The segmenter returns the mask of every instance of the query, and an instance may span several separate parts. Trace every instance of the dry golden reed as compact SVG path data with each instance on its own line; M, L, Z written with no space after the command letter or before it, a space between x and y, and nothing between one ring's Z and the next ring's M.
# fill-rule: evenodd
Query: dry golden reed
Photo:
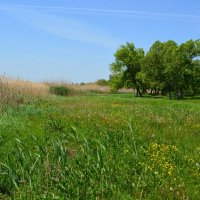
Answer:
M0 105L1 107L7 104L10 105L15 105L22 104L25 102L33 100L36 97L40 96L44 96L49 95L49 88L47 85L40 83L35 83L30 81L26 81L19 79L12 78L7 76L1 75L0 78Z

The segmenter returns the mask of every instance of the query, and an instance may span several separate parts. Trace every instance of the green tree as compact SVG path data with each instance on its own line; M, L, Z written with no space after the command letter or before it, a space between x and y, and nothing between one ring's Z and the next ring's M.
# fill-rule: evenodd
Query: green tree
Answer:
M181 86L182 81L183 82L182 71L180 63L181 63L181 59L180 55L178 51L178 45L174 41L170 40L164 43L163 44L163 75L162 80L163 78L163 84L167 91L169 95L169 98L171 98L171 93L174 92L174 94L178 99L179 97L179 92L178 92Z
M125 45L121 45L114 55L115 57L115 61L110 65L111 73L111 86L115 89L117 90L123 87L134 88L137 92L137 96L142 96L142 94L140 90L140 86L139 79L137 79L137 75L141 70L142 61L144 58L144 53L143 49L140 48L136 49L133 43L126 43Z
M200 93L200 60L195 60L193 61L194 67L194 69L192 79L190 86L191 86L192 94L193 95Z
M142 96L141 89L144 91L147 90L154 91L154 93L160 93L164 94L168 93L170 98L174 95L178 99L183 98L184 94L185 94L189 91L195 94L199 90L200 86L200 62L199 58L200 54L200 40L190 40L179 45L175 42L171 40L164 42L156 41L151 47L145 56L142 48L136 49L133 43L127 43L119 48L114 55L116 60L111 64L111 81L112 87L116 90L123 87L135 88L137 91L137 95Z
M181 55L181 63L183 70L183 81L184 83L182 85L183 89L186 90L192 89L193 95L199 86L199 71L200 63L198 57L199 59L200 53L200 42L199 40L193 41L194 40L189 40L179 46L179 52Z
M167 86L167 83L165 82L164 71L164 66L165 68L164 61L164 43L159 42L161 41L156 41L151 47L147 53L144 60L142 67L142 74L146 74L142 76L146 79L142 81L144 82L145 80L148 84L148 89L152 91L150 92L162 91L163 91L163 93Z
M194 83L197 78L198 70L195 66L197 66L195 59L199 56L199 41L190 40L180 45L171 40L163 43L159 41L155 42L147 53L144 60L142 71L146 75L146 79L149 81L149 85L151 90L159 90L163 93L168 92L170 99L171 96L172 91L177 99L182 98L186 90L190 88L195 88Z

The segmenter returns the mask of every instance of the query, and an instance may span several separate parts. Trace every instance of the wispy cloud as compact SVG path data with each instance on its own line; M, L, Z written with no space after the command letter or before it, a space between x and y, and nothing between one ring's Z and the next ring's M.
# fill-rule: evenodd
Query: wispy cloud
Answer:
M111 32L95 24L92 24L84 20L71 18L66 15L62 16L56 13L48 13L43 10L35 9L33 8L40 8L36 6L4 6L0 5L0 10L2 9L10 12L21 21L22 21L28 25L44 31L61 38L79 41L99 46L110 49L116 48L122 41L118 39L113 37ZM44 7L47 8L49 7Z
M194 15L179 13L167 13L151 12L131 10L108 9L85 8L75 7L55 6L46 6L26 5L10 5L0 4L0 9L7 10L25 9L42 10L55 11L59 11L66 12L83 14L100 15L122 16L129 17L140 17L160 19L161 18L165 18L174 20L175 19L183 20L192 19L200 19L200 15Z
M80 14L103 15L113 16L134 17L141 17L147 19L151 18L156 19L178 20L180 21L199 22L200 15L192 15L176 13L167 13L147 12L128 10L101 9L91 8L66 7L52 6L46 6L24 5L20 5L0 4L0 11L7 11L13 14L17 17L22 21L29 25L42 30L59 37L66 39L79 41L96 45L101 46L105 48L113 49L120 45L123 41L117 38L113 38L113 33L100 27L96 24L91 24L87 21L80 19L76 19L68 17L68 13ZM65 13L62 16L58 13Z

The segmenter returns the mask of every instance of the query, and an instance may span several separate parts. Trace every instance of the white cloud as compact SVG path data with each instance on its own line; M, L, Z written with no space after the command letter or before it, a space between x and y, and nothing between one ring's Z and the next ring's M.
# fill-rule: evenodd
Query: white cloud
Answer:
M194 15L178 13L167 13L151 12L132 10L128 10L110 9L106 9L86 8L75 7L55 6L46 6L26 5L10 5L0 4L0 9L7 10L15 10L24 9L41 10L69 12L76 13L84 14L101 15L110 15L115 16L113 15L120 16L139 17L141 17L150 18L148 17L160 19L161 18L165 18L174 20L175 18L180 20L189 19L200 19L200 15Z
M87 21L79 20L67 17L67 13L99 15L121 16L128 17L141 17L147 19L162 19L183 21L192 22L199 22L200 16L198 15L191 15L175 13L166 13L146 12L130 10L99 9L91 8L62 7L56 6L44 6L22 5L12 5L0 4L0 10L7 11L13 14L21 20L29 25L47 32L56 36L62 38L70 40L74 40L96 45L106 48L111 49L116 49L120 44L124 42L117 38L113 37L113 33L98 26L98 24L89 24ZM64 16L59 16L61 15L57 13L64 13Z
M29 25L59 37L66 39L79 41L95 45L101 46L105 48L111 49L115 48L121 44L120 40L113 37L112 33L102 28L97 25L89 24L88 22L67 17L62 17L57 14L53 13L48 13L37 10L24 8L23 6L13 6L15 7L10 6L6 7L0 6L0 9L8 10L16 17L21 21Z

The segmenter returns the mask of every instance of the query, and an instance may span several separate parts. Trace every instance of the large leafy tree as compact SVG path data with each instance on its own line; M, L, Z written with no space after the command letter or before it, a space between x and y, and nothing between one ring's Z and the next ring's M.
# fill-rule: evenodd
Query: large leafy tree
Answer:
M182 85L185 91L186 90L192 89L193 93L195 93L195 90L200 86L199 83L199 70L200 64L199 66L200 47L200 42L199 40L193 41L194 40L189 40L179 46L179 54L181 54L181 63L183 71L183 81Z
M184 93L189 89L193 83L193 81L197 79L198 73L196 73L196 68L195 59L197 59L200 54L200 47L198 39L197 41L190 40L178 46L179 45L175 44L170 46L168 41L164 44L168 45L166 47L166 54L164 54L165 75L168 79L171 90L173 91L176 98L183 98Z
M118 48L114 55L115 59L115 61L110 65L111 73L111 84L113 88L117 90L123 87L134 88L135 88L137 92L137 96L142 96L142 94L140 90L140 86L139 79L137 79L137 75L141 70L142 61L144 58L144 53L143 49L139 48L135 48L134 44L132 43L126 43L125 45L121 45L119 49Z
M185 91L192 87L194 88L194 82L197 82L198 77L198 71L197 64L198 62L194 59L198 58L199 54L199 41L190 40L180 45L176 44L174 41L170 40L163 43L159 41L155 42L147 53L143 64L142 71L146 76L150 83L150 88L156 89L168 92L170 99L172 91L176 98L182 98Z
M189 92L190 90L192 95L196 95L196 94L200 93L200 60L195 60L193 61L194 71L193 69L191 76L190 74L191 79L188 81L190 81L189 84Z
M169 41L165 42L156 41L151 47L145 56L143 49L140 48L136 49L133 43L127 43L119 48L114 55L115 56L115 60L110 66L112 74L111 75L111 82L114 89L116 90L125 86L130 88L135 88L137 91L137 95L143 96L140 89L147 90L147 89L160 92L163 94L168 93L170 99L172 94L178 99L183 97L185 93L189 91L195 93L199 90L200 86L200 41L198 40L195 41L191 40L185 42L180 45L170 39Z
M181 57L178 55L180 55L178 52L178 46L174 41L170 40L164 43L163 44L163 75L162 80L163 78L163 83L166 89L169 94L169 98L171 98L171 92L177 91L180 85L180 82L182 82L182 71L180 67ZM176 94L178 94L177 92Z
M144 60L142 67L142 73L145 80L142 81L148 81L148 89L150 89L152 91L157 91L155 90L164 91L166 88L166 84L164 80L164 61L163 63L164 56L163 58L164 52L164 44L159 41L156 41L151 47L149 51L147 53Z

